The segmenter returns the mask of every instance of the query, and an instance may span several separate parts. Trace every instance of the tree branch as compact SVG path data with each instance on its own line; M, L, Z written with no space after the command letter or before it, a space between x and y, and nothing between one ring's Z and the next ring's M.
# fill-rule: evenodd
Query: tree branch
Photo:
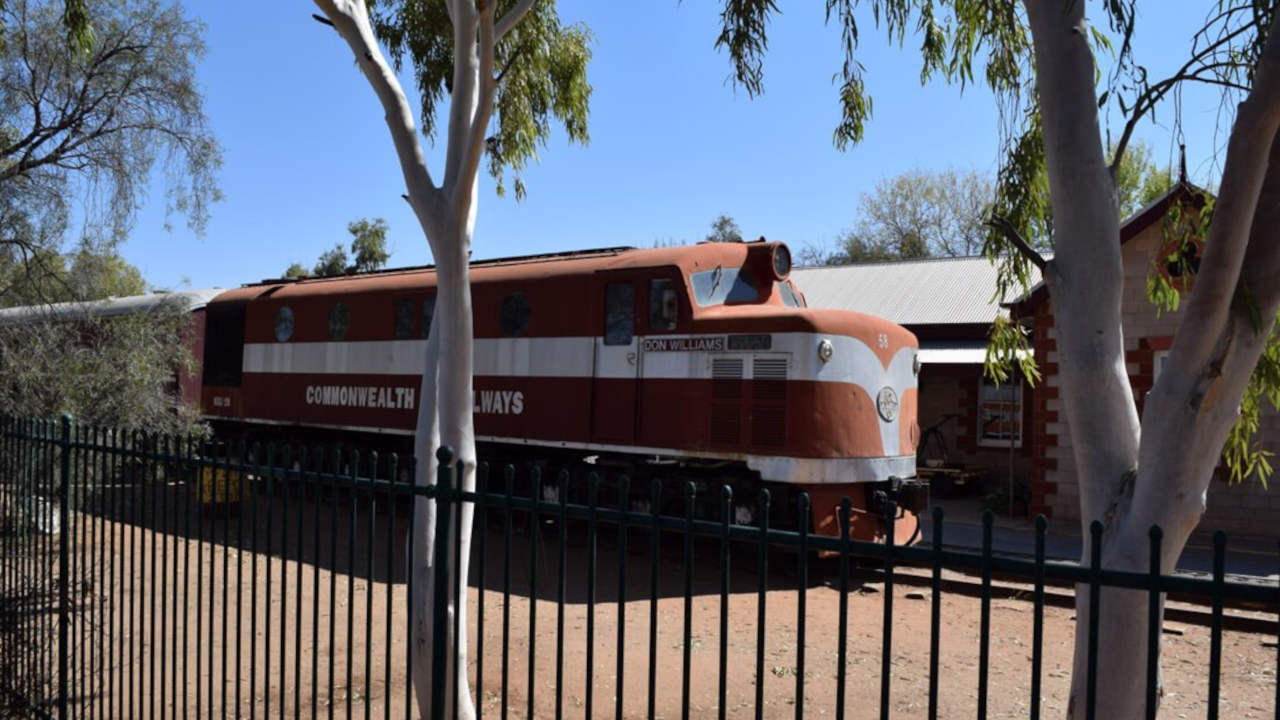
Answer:
M501 17L494 25L494 42L500 42L509 31L522 20L525 15L531 10L537 0L520 0L520 2Z
M1043 273L1048 262L1032 247L1015 227L1005 218L994 214L987 223L988 226L1001 232L1005 237L1026 259L1037 267Z
M479 0L478 33L478 69L477 76L479 97L462 153L459 182L452 190L453 194L452 200L459 218L468 218L470 207L474 202L475 180L485 148L485 138L495 102L496 83L493 77L496 35L493 17L495 0Z
M383 107L386 121L396 148L404 179L411 195L421 197L429 196L435 189L417 135L413 112L394 73L385 60L374 36L363 0L315 0L315 2L349 46L356 58L358 65L373 88Z
M1272 31L1257 62L1253 88L1239 107L1229 144L1213 218L1205 243L1201 266L1168 361L1168 371L1187 374L1205 366L1214 344L1210 339L1220 335L1235 302L1242 278L1253 272L1245 266L1246 253L1263 252L1250 241L1258 213L1269 216L1271 208L1263 208L1260 202L1269 179L1276 183L1269 161L1270 153L1259 152L1260 148L1272 149L1280 126L1280 40L1275 33L1276 19L1280 14L1279 6L1272 14ZM1269 242L1271 233L1262 233Z
M1197 52L1170 76L1148 87L1139 95L1134 104L1133 111L1126 123L1119 140L1109 170L1112 177L1116 176L1121 160L1138 122L1174 87L1180 82L1187 80L1209 81L1197 77L1199 70L1192 72L1192 68L1198 63L1248 29L1250 25L1243 25Z
M477 11L471 0L455 0L449 4L453 7L452 18L454 29L454 63L448 128L445 173L442 187L447 194L453 193L464 157L464 138L468 137L474 116L479 88L477 48Z

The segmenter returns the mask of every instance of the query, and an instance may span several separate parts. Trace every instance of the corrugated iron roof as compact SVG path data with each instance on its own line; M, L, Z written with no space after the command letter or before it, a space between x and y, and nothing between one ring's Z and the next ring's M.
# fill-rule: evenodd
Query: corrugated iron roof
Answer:
M996 286L996 268L986 257L962 257L903 261L891 261L837 266L796 268L791 275L793 281L804 294L810 307L852 310L879 316L902 325L988 324L1006 312L993 297ZM1033 284L1039 281L1039 274L1033 269Z

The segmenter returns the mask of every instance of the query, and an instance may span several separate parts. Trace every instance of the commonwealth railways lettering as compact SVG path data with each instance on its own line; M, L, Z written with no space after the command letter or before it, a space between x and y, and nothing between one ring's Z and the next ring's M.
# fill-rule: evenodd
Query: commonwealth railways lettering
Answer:
M305 399L307 404L328 406L395 409L415 409L415 388L399 387L339 386L331 385L319 386L313 385L306 388Z

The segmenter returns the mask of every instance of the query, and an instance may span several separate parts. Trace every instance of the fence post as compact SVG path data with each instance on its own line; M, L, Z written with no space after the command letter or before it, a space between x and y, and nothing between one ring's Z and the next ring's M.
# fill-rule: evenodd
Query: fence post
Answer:
M61 416L60 451L59 532L59 552L58 669L58 694L57 703L59 720L65 720L67 716L68 675L69 601L69 547L70 543L69 518L71 460L70 456L71 444L70 439L71 417L67 413Z
M447 446L441 446L437 452L438 467L436 491L433 501L436 506L436 521L433 553L434 557L434 578L431 598L434 623L431 673L432 677L431 720L446 720L446 700L449 696L448 686L448 634L451 627L448 614L448 602L451 595L450 591L449 552L451 509L450 505L453 475L453 453Z

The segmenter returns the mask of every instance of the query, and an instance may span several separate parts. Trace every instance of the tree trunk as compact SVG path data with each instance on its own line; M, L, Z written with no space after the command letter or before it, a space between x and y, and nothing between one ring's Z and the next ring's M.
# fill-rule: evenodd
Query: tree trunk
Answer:
M461 464L462 476L455 478L456 486L466 491L475 491L476 454L472 421L472 318L469 270L465 252L450 252L449 247L470 247L469 224L445 223L447 229L431 237L448 236L437 258L437 293L422 384L415 454L420 460L415 481L420 486L435 485L437 467L436 448L446 445L455 451L455 462ZM414 575L415 596L411 602L416 694L421 715L427 718L434 689L431 684L432 644L435 639L434 602L447 602L449 625L445 629L447 646L454 648L447 673L457 675L458 718L475 717L467 676L467 616L466 591L474 505L445 504L452 515L450 525L461 533L450 538L446 551L450 564L458 551L454 538L461 537L460 566L450 569L450 585L442 595L435 586L435 534L439 505L423 497L415 500ZM447 716L454 717L451 692L446 698ZM453 637L454 626L465 630L460 638Z
M1280 182L1256 148L1272 146L1280 120L1273 84L1276 47L1269 42L1249 100L1241 105L1224 170L1223 183L1199 275L1166 368L1148 400L1140 427L1126 367L1121 312L1123 273L1114 182L1106 168L1097 117L1093 65L1083 4L1077 0L1025 0L1031 27L1055 227L1055 256L1044 272L1055 312L1063 409L1071 430L1085 541L1081 564L1089 564L1093 549L1088 526L1096 520L1102 524L1101 566L1109 570L1150 571L1150 527L1158 524L1164 532L1159 561L1161 573L1170 572L1204 510L1206 491L1280 301L1240 273L1251 227L1265 175L1271 196L1280 194ZM1090 607L1088 585L1076 588L1077 626L1068 718L1086 717L1091 693L1096 718L1143 718L1146 705L1149 594L1144 591L1104 589L1097 608ZM1239 298L1242 286L1255 299L1264 327L1255 327ZM1090 621L1097 614L1096 672L1089 673ZM1270 267L1277 259L1273 241L1253 265Z

